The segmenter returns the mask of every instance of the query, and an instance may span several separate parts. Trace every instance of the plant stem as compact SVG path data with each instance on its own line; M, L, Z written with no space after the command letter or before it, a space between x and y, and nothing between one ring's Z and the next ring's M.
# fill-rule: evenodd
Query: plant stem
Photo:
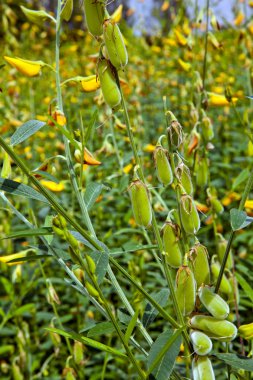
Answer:
M172 299L173 305L175 309L176 314L181 326L184 326L184 320L176 298L172 277L171 273L166 262L163 248L163 244L160 235L153 208L152 209L152 225L153 229L156 239L157 243L165 273L166 278ZM137 171L138 171L139 176L143 183L145 183L145 179L140 159L138 155L137 149L135 144L131 126L127 109L123 93L121 87L118 74L116 70L115 71L116 81L121 94L122 100L122 105L124 113L125 123L127 128L128 134L130 141L136 164L138 167ZM190 345L188 335L185 327L184 334L187 343Z
M222 278L225 268L228 257L235 233L235 231L231 230L226 249L221 265L220 271L219 274L215 288L215 292L218 293ZM253 183L253 170L252 170L244 190L239 206L238 211L243 211L245 204L246 201L252 187Z
M209 0L206 0L206 22L205 39L204 57L203 64L203 74L202 78L203 84L203 92L205 89L206 71L207 61L207 54L208 36L209 18Z

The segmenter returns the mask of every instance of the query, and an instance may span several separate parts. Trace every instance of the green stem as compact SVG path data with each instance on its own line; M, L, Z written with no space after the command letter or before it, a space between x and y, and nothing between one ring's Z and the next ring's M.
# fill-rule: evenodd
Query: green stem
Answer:
M218 293L222 278L225 268L228 257L235 233L235 231L231 230L226 249L221 265L220 271L219 274L215 288L215 292ZM253 169L250 174L250 176L245 187L239 206L238 211L243 211L245 204L246 201L251 190L253 183Z
M78 202L80 206L83 217L85 223L92 235L92 236L96 237L94 229L89 216L87 208L82 195L79 190L78 182L76 176L71 158L71 154L70 149L69 140L64 133L63 139L65 148L66 158L71 180ZM60 41L61 23L61 19L60 15L61 11L61 0L58 0L57 7L56 30L55 56L56 68L56 80L57 100L57 104L60 111L63 112L63 106L61 89L60 76Z
M172 277L171 273L166 262L165 257L163 253L163 244L161 239L160 234L156 220L154 211L152 208L152 225L153 229L157 242L160 255L164 269L167 282L169 287L170 293L177 317L180 322L181 326L184 326L184 320L176 298ZM126 127L127 127L128 134L130 141L136 164L138 167L137 171L141 180L145 183L145 179L140 159L138 155L137 149L135 144L131 126L127 109L123 93L120 84L118 73L115 71L116 80L121 94L122 100L122 105L124 113ZM184 335L187 343L189 344L189 337L185 328Z
M206 22L205 39L204 57L203 64L203 75L202 79L203 83L203 92L205 89L206 71L207 63L207 54L208 36L209 18L209 0L207 0L206 3Z

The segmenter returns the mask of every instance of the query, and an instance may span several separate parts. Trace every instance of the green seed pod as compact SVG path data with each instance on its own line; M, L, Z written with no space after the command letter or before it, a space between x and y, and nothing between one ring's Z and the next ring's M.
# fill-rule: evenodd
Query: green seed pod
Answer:
M222 213L224 210L224 208L222 204L217 198L213 197L210 200L211 205L215 213L218 214Z
M171 123L167 130L168 135L168 139L170 144L173 149L177 149L182 143L183 141L183 131L182 127L179 122L175 119L174 118L171 122Z
M209 173L209 168L208 161L207 157L200 157L197 155L195 162L194 171L196 175L196 183L199 187L203 187L207 185L208 181Z
M198 289L202 284L210 284L210 268L208 260L208 252L206 248L206 247L199 243L196 243L192 248L189 253L188 256L189 262L189 266L192 270L197 284Z
M190 333L190 338L192 342L194 350L195 353L201 356L203 356L207 355L211 352L212 348L212 342L210 338L205 334L199 331L194 331L193 329Z
M221 234L218 234L218 239L219 237L217 248L218 257L221 264L225 253L228 242ZM229 252L228 258L226 264L226 268L228 269L232 269L233 265L233 259L231 249Z
M164 250L166 255L166 261L170 266L178 268L181 264L182 266L182 257L180 249L178 242L180 234L180 228L178 225L171 222L166 222L162 229Z
M162 147L163 146L157 145L155 150L154 153L154 157L156 168L158 180L165 186L170 185L173 181L173 176L172 171L169 160L168 159L168 151Z
M203 111L202 110L203 115L201 124L202 130L202 134L205 140L208 141L212 140L214 136L213 126L211 121L209 117L207 117L206 113Z
M90 295L97 298L99 297L99 293L90 282L86 281L85 282L85 286Z
M181 196L179 208L180 206L180 211L182 223L184 229L187 234L196 234L200 227L200 221L197 209L191 196L186 194L184 194Z
M188 167L182 162L176 167L175 172L175 174L179 182L182 186L187 194L191 195L193 192L193 188L190 171Z
M74 344L73 354L75 363L78 365L80 365L82 363L83 359L83 348L84 348L82 343L77 341L75 341Z
M215 213L218 214L222 213L224 210L222 203L218 200L217 195L217 191L213 188L208 188L207 191L208 197L208 201L212 208Z
M71 369L68 371L67 371L65 379L68 380L76 380L76 378L73 372L75 371Z
M106 19L103 24L103 32L104 40L108 55L110 60L112 64L117 70L122 69L127 65L128 60L128 56L123 37L119 28L117 24L111 19Z
M193 273L192 272L188 266L182 266L178 269L176 277L176 290L175 292L178 303L178 305L183 315L188 315L194 310L196 297L196 284Z
M113 109L117 108L120 105L121 101L121 96L120 91L117 85L115 77L111 67L109 61L108 61L104 59L100 59L98 62L98 74L100 82L102 92L106 103Z
M87 255L85 256L86 258L86 260L91 273L94 275L96 271L96 265L94 261L91 256Z
M12 364L12 375L13 380L23 380L24 378L24 377L19 366L17 364L13 363Z
M199 288L198 293L199 298L201 302L205 307L211 315L217 319L222 319L220 320L226 319L228 315L230 310L228 305L225 300L224 300L217 294L212 291L210 287L206 286L203 286Z
M193 380L215 380L215 376L214 373L210 359L206 356L199 356L201 357L194 358L192 362L192 368L193 376Z
M201 315L196 315L190 319L190 324L191 328L197 329L202 331L208 335L212 339L228 342L232 341L237 336L237 330L236 326L232 323L226 320L222 320L215 318L211 316Z
M86 22L87 27L90 33L94 36L98 36L102 35L103 31L103 24L105 16L105 1L103 0L84 0L84 6Z
M151 223L152 219L152 211L149 198L149 194L148 190L146 186L141 180L137 179L132 182L129 187L129 191L132 205L133 212L136 223L144 227L148 227Z
M231 285L225 274L223 274L220 286L220 291L225 294L229 295L232 291ZM213 276L214 282L218 279L219 274L220 270L220 264L216 262L215 262L211 264L211 272Z

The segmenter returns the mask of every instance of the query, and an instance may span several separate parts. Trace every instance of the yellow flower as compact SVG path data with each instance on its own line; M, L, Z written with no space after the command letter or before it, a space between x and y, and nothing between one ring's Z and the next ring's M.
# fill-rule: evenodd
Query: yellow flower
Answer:
M243 13L241 12L240 11L234 20L234 25L237 26L241 25L241 24L243 21L245 17Z
M100 88L100 83L99 79L96 75L92 75L87 77L86 77L81 80L82 91L87 92L91 92L95 91Z
M130 163L124 167L123 170L124 173L127 174L130 172L133 167L134 166Z
M40 183L45 187L50 190L54 192L60 192L64 190L64 186L63 182L57 183L56 183L52 181L45 180L41 180Z
M248 340L253 339L253 323L248 324L242 325L241 325L238 330L239 334L245 339Z
M245 203L245 208L252 209L253 209L253 200L247 200Z
M186 62L179 58L178 61L179 64L184 71L188 72L191 68L192 67L191 64Z
M31 251L29 248L28 250L27 250L20 252L4 256L0 256L0 262L1 262L5 263L9 265L16 265L21 264L25 261L20 261L10 262L13 260L20 259L25 257L32 252Z
M230 104L224 95L222 95L214 93L209 93L208 104L211 106L228 106ZM238 98L236 97L232 97L232 102L235 103L237 102Z
M123 5L121 4L114 12L111 16L111 19L116 23L120 22L120 21L122 17L122 15Z
M154 152L156 147L157 146L150 144L148 144L144 146L143 151L146 152Z
M41 68L46 64L41 61L32 61L26 60L19 58L12 58L4 55L4 59L13 67L23 74L29 77L34 77L40 75L41 71Z
M165 0L162 5L161 7L161 11L165 12L165 11L169 9L170 4L169 1Z
M174 31L177 41L179 45L183 46L187 45L187 40L183 34L177 30L175 29Z

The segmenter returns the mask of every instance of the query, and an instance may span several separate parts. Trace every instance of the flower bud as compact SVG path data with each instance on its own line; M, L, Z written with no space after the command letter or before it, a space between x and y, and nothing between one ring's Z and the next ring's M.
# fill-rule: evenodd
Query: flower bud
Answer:
M239 335L243 337L244 339L249 340L253 339L253 323L251 323L249 324L241 325L238 330Z
M193 188L190 171L188 167L182 162L176 167L175 172L175 174L178 181L183 188L187 194L191 195L193 192Z
M191 328L197 329L202 331L208 335L212 339L228 342L232 341L237 336L237 330L236 326L232 323L226 320L222 320L215 318L211 316L201 315L196 315L190 319L190 324Z
M178 303L178 305L183 315L188 315L194 310L196 297L196 284L193 273L192 272L188 266L182 266L178 269L176 277L176 290L175 292Z
M83 359L83 348L84 348L82 343L78 341L75 341L74 344L73 354L75 363L78 365L80 365L82 363Z
M173 176L172 171L169 160L168 159L168 151L162 147L163 146L157 145L155 150L154 153L154 157L156 168L158 180L165 186L170 185L173 181Z
M181 197L179 206L180 210L181 217L182 223L184 230L187 234L196 234L198 231L200 227L200 221L197 209L191 196L184 193Z
M152 219L152 211L150 203L148 190L146 186L141 180L137 179L132 182L129 187L129 191L131 199L133 212L136 223L144 227L148 227L151 223Z
M162 229L163 237L163 244L166 257L166 261L170 266L175 267L179 267L182 263L182 257L180 249L178 242L180 234L180 228L177 224L170 222L166 222Z
M116 23L111 19L106 19L103 24L103 35L107 53L112 64L117 70L122 69L127 65L128 61L128 56L125 44L120 29Z
M193 380L215 380L215 376L214 373L210 359L206 356L200 357L202 356L195 358L194 357L192 364Z
M208 260L208 252L206 248L206 247L199 243L196 243L192 248L189 253L188 256L189 262L189 266L192 270L197 284L198 289L202 284L210 284L210 268Z
M215 293L207 286L203 286L199 288L198 293L199 298L201 302L212 316L218 319L224 320L223 319L227 318L227 317L229 313L229 307L225 300L222 299L219 295Z
M105 16L105 1L84 0L84 5L85 15L87 27L90 33L94 36L100 36L103 32L103 23Z
M212 140L214 136L213 126L211 121L210 119L202 109L202 119L201 124L202 130L202 134L205 140L208 141Z
M203 356L207 355L211 352L212 348L212 342L210 338L205 334L199 331L194 331L193 329L190 333L190 338L192 342L194 350L195 353L201 356Z

